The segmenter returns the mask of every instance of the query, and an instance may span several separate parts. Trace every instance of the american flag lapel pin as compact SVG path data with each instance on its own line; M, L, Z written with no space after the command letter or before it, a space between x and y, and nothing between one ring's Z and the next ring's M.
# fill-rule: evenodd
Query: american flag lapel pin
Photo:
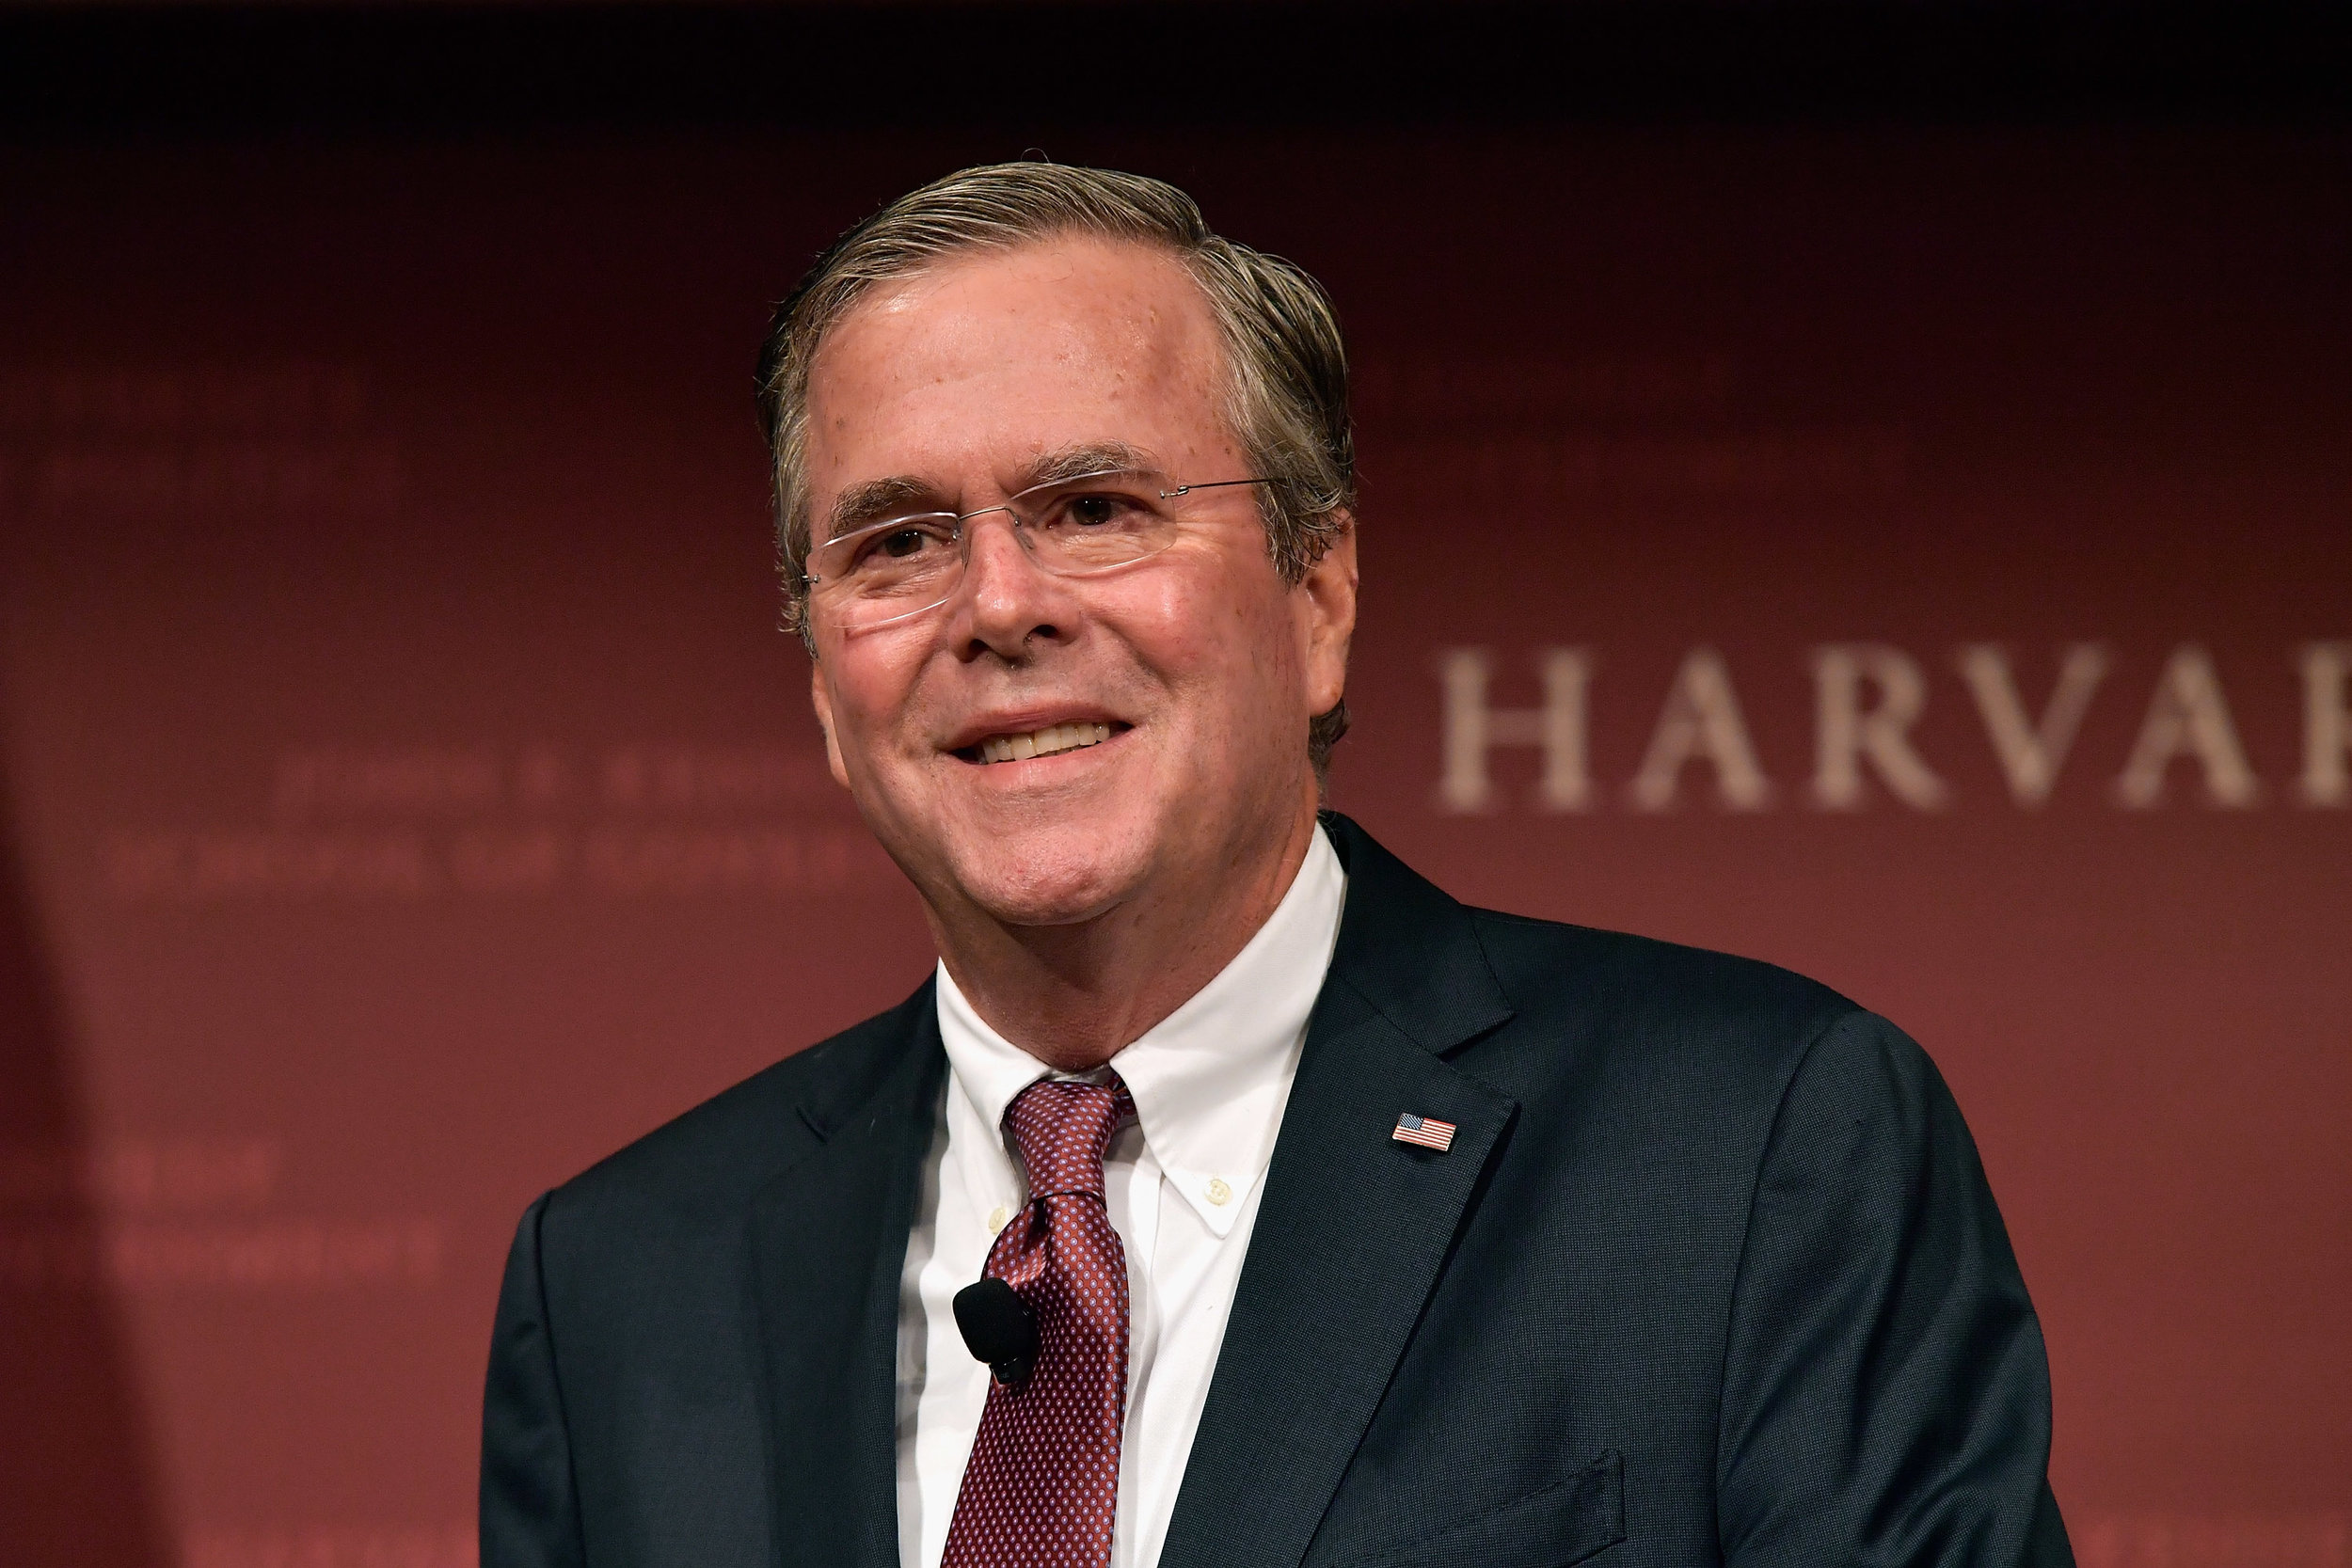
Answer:
M1391 1135L1393 1141L1423 1147L1441 1152L1449 1150L1457 1128L1454 1123L1401 1112Z

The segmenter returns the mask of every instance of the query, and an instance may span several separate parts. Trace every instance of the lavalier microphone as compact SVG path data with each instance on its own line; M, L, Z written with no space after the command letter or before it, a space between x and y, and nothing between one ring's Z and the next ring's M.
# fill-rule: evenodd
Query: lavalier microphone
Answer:
M989 1365L995 1379L1010 1387L1020 1387L1032 1372L1038 1350L1039 1338L1036 1312L1008 1282L993 1276L986 1276L957 1292L953 1300L954 1314L965 1343L976 1358Z

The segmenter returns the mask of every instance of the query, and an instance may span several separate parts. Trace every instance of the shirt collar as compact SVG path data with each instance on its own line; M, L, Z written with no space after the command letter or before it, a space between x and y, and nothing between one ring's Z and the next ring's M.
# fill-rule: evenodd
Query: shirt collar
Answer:
M1320 826L1294 882L1273 914L1227 966L1171 1014L1111 1058L1135 1102L1144 1139L1165 1174L1215 1235L1227 1235L1268 1163L1312 1008L1334 950L1346 891L1346 873ZM1013 1097L1051 1070L1001 1036L974 1010L941 963L936 990L940 1028L957 1084L988 1127L999 1128Z

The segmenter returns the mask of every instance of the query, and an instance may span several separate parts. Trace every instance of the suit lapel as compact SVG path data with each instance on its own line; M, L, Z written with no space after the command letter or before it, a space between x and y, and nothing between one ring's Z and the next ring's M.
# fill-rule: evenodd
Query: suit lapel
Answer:
M769 1435L776 1561L862 1568L897 1568L896 1360L899 1277L946 1060L930 985L874 1026L898 1037L865 1059L881 1065L859 1075L818 1079L798 1108L812 1148L756 1195L748 1219L762 1400Z
M1164 1568L1295 1564L1301 1560L1407 1344L1486 1163L1516 1110L1516 1101L1443 1061L1445 1054L1511 1016L1463 908L1390 856L1344 817L1325 818L1350 874L1348 901L1331 970L1311 1021L1207 1401L1160 1561ZM1455 1122L1452 1149L1441 1154L1391 1139L1400 1111Z

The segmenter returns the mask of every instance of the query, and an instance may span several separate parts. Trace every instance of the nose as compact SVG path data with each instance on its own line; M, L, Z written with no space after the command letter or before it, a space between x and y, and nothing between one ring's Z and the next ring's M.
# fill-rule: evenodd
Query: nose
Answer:
M1073 625L1074 606L1062 580L1040 568L1009 513L998 511L972 515L965 523L966 563L953 610L960 623L956 642L967 660L988 652L1010 662L1033 657L1038 641L1064 641Z

